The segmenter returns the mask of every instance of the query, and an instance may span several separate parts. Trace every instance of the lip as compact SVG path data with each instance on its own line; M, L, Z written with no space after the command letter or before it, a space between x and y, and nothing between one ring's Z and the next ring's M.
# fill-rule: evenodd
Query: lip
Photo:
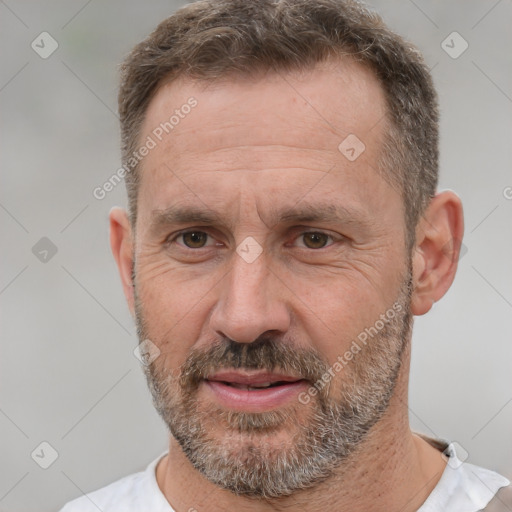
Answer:
M213 397L220 405L232 410L256 412L261 412L283 406L296 399L300 391L308 387L307 381L299 377L264 371L223 371L210 376L202 382ZM259 389L245 389L231 386L227 383L243 386L260 385L269 382L273 383L280 382L278 386Z
M216 373L208 377L207 380L212 381L217 381L230 382L235 384L248 385L259 385L268 382L294 382L303 379L299 376L293 376L272 372L258 370L250 371L241 371L230 370Z

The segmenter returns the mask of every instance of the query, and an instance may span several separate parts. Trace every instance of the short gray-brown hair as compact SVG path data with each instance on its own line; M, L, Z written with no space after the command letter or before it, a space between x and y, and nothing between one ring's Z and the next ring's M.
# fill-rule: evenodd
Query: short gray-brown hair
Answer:
M355 0L201 0L184 7L158 25L155 31L133 49L122 65L119 104L123 166L127 169L126 180L131 222L135 225L140 165L127 165L140 142L141 130L147 108L160 85L184 76L199 80L213 80L232 75L247 75L265 70L288 71L305 69L336 55L347 55L371 69L381 84L387 101L386 132L377 168L397 186L402 193L409 249L414 241L414 231L419 218L436 190L438 177L438 118L437 97L429 71L418 51L385 26L380 17Z

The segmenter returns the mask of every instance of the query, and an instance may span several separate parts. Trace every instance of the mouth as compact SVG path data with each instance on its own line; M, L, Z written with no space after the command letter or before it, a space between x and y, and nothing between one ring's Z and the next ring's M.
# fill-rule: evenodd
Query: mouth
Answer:
M288 382L284 381L271 382L267 382L259 384L255 384L249 385L232 382L220 381L222 384L239 389L253 390L270 388L271 387L275 387L288 384Z
M307 381L301 377L261 371L238 371L233 370L214 374L205 379L204 383L215 400L223 407L234 410L257 412L261 412L283 406L297 398L298 393L309 385Z

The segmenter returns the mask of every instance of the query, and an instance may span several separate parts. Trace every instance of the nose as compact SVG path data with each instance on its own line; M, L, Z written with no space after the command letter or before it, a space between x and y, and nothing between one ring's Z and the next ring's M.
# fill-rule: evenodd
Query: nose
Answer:
M231 269L220 284L220 291L219 297L210 318L210 326L218 334L241 343L251 343L263 335L276 335L285 333L290 327L290 314L285 299L286 288L275 274L267 266L266 259L262 253L254 262L248 263L235 252Z

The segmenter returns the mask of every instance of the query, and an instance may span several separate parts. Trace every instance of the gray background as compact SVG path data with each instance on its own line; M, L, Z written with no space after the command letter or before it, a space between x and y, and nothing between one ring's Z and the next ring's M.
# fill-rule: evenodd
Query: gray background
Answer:
M131 48L182 2L88 1L28 1L0 0L1 76L0 80L2 184L0 194L0 222L2 233L2 264L0 270L1 343L0 376L0 511L49 511L58 509L64 502L142 468L167 447L166 430L153 409L134 351L137 341L108 244L107 217L110 206L126 203L122 184L100 202L91 193L119 168L118 133L116 110L117 65ZM442 187L456 190L465 204L467 253L462 257L456 281L446 297L425 317L417 319L414 332L410 407L412 426L424 433L458 441L469 454L468 461L490 467L512 476L512 338L511 235L512 191L511 160L512 66L510 62L512 1L378 1L371 2L390 25L420 47L433 71L441 102ZM42 31L50 32L60 46L48 59L42 59L30 46ZM470 46L457 60L450 57L440 45L453 30L461 34ZM30 456L44 440L58 452L58 459L45 471ZM58 252L43 263L31 250L42 237L50 238Z

